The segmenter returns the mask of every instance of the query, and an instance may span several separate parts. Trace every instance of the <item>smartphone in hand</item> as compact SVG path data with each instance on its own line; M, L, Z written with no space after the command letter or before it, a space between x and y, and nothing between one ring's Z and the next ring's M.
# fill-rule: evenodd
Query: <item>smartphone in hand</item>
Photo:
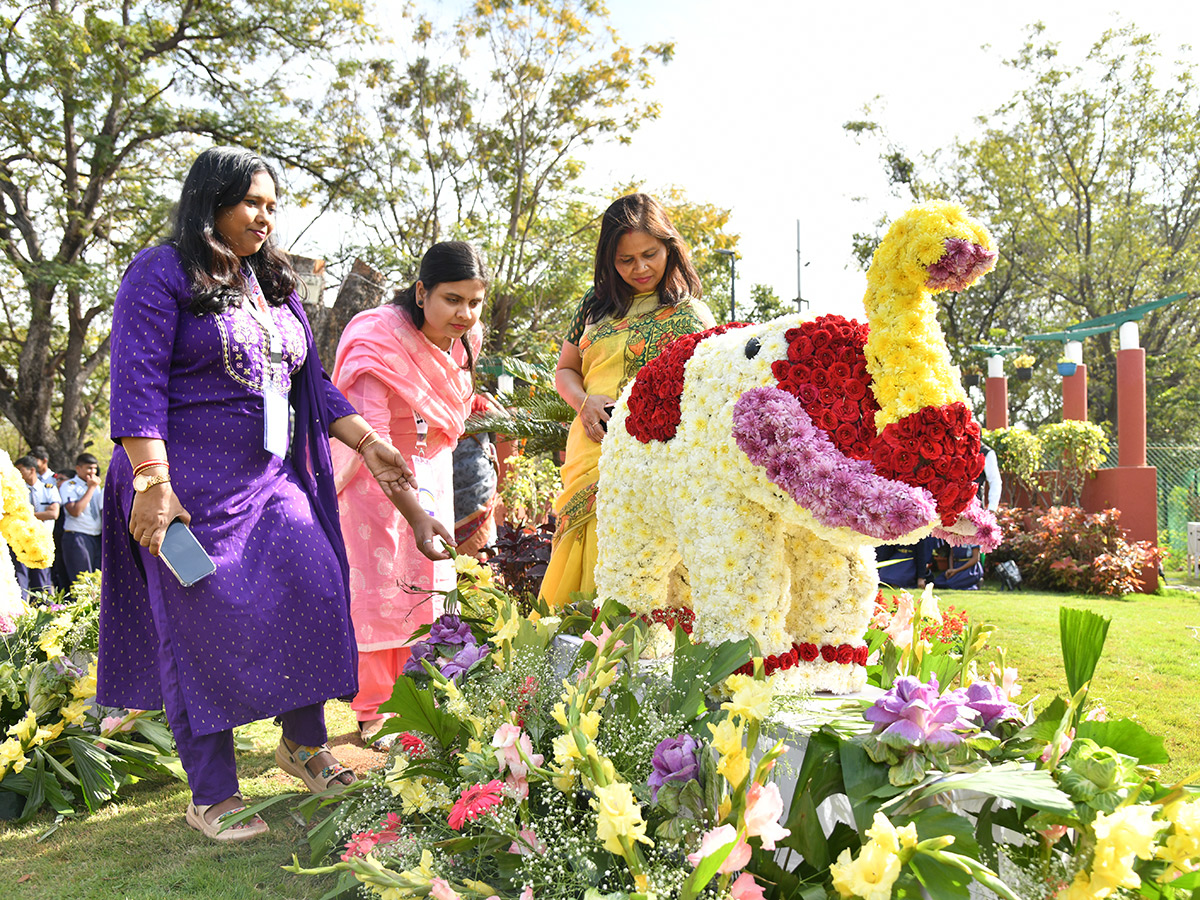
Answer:
M190 586L215 572L215 564L187 526L182 520L176 519L168 527L160 548L159 557L184 588Z

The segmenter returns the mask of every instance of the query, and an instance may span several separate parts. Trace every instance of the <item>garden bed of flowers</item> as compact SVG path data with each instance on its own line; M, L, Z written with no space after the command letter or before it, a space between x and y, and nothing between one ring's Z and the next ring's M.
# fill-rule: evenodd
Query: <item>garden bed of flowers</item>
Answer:
M46 806L62 816L95 810L131 780L148 775L183 776L173 749L173 739L161 712L105 708L95 703L96 678L94 662L98 632L99 574L81 576L69 596L45 595L33 606L22 605L15 616L0 616L0 819L27 820Z
M657 627L609 602L556 616L527 614L475 562L459 558L460 581L385 708L399 737L386 765L337 796L310 798L300 808L313 817L311 860L288 867L298 873L338 872L338 892L386 898L623 900L637 898L968 898L974 885L1004 898L1188 897L1200 881L1200 801L1186 784L1161 784L1155 767L1167 761L1162 742L1131 721L1097 720L1086 690L1104 641L1106 621L1091 613L1063 610L1062 628L1069 697L1056 698L1034 716L1032 699L1018 706L1019 676L1001 660L982 676L979 655L993 636L987 626L942 617L932 592L881 605L869 635L871 680L883 691L876 701L853 701L821 719L808 710L811 731L793 736L804 752L795 766L784 763L788 740L767 740L805 699L776 696L748 641L709 648L676 627L673 665L645 668L637 660ZM582 636L575 654L561 652L566 635ZM753 674L735 674L751 658Z

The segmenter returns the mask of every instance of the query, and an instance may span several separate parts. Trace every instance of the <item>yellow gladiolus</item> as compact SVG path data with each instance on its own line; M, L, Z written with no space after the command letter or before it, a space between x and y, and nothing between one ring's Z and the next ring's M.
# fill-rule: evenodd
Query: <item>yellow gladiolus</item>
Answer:
M598 812L597 827L597 836L609 852L622 856L626 856L626 850L621 841L621 837L653 846L653 842L645 835L646 823L642 817L640 808L628 784L617 783L595 788L595 798L591 804Z

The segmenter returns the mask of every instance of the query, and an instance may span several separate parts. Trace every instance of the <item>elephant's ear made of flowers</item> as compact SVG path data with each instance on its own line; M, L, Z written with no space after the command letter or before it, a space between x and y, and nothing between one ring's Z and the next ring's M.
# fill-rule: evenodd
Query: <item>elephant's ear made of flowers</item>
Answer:
M680 337L669 344L658 357L643 367L636 376L628 401L628 414L625 420L625 427L630 435L643 443L654 441L668 441L674 437L681 420L681 400L684 382L684 369L700 342L707 338L722 334L733 328L744 327L748 324L735 322Z

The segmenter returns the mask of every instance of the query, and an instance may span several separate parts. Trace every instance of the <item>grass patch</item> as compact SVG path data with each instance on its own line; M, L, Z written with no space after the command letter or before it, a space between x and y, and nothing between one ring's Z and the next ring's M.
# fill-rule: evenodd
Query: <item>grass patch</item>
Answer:
M1090 610L1111 620L1107 640L1088 695L1091 701L1103 703L1111 718L1129 717L1163 739L1172 761L1163 770L1167 778L1184 778L1200 770L1200 695L1195 688L1200 681L1200 629L1200 604L1200 593L1165 588L1160 594L1137 595L1127 600L1063 594L990 590L939 592L943 607L951 604L969 612L972 620L993 623L999 630L992 635L991 647L1007 649L1008 664L1017 666L1024 688L1018 703L1038 695L1037 710L1059 693L1068 693L1058 633L1059 606ZM985 653L980 665L996 657Z
M246 900L250 898L286 898L290 900L316 900L333 887L334 877L294 876L280 869L295 854L308 863L306 828L292 818L286 803L265 812L271 833L242 844L220 844L206 839L187 825L183 816L191 796L185 784L174 781L145 781L123 788L117 801L82 819L66 821L40 844L36 839L55 823L52 815L44 814L21 826L0 822L0 896L8 900L162 900L169 898L203 898L207 900ZM238 736L252 740L254 749L237 753L242 793L250 801L262 800L288 790L301 791L304 785L277 769L273 756L281 732L267 721L239 729ZM327 705L328 728L336 755L360 773L383 761L384 756L356 746L353 714L347 705L334 701Z

